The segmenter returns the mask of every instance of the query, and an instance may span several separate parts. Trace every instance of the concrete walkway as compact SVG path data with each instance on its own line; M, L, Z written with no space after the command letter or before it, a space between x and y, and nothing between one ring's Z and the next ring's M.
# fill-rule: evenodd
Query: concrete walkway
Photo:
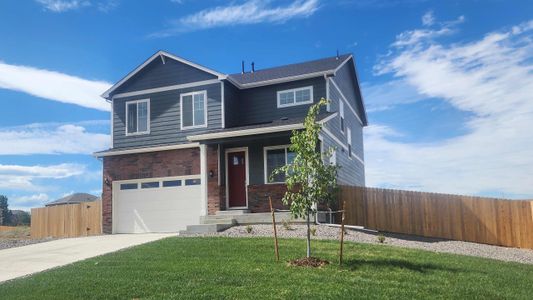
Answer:
M8 280L53 268L66 265L78 261L120 250L126 248L158 240L167 237L176 236L176 234L117 234L115 235L107 235L77 238L62 239L20 247L0 250L0 283Z

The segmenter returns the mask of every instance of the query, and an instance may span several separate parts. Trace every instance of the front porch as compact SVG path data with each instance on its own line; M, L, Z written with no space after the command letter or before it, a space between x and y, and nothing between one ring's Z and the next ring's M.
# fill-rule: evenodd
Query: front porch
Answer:
M286 209L281 200L286 190L286 185L281 182L269 182L269 173L275 165L283 164L286 157L284 147L290 143L290 131L273 134L268 134L202 141L206 145L207 200L207 211L209 216L213 216L222 211L233 211L244 210L251 213L265 213L270 212L268 197L272 197L274 209ZM265 156L270 157L265 160Z

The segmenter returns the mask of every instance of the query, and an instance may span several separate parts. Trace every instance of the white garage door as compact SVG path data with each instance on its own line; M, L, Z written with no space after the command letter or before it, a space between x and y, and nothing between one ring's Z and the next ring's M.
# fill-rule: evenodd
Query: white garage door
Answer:
M195 177L172 177L135 180L117 181L113 182L113 224L115 233L136 233L159 232L175 232L185 229L186 225L198 224L202 209L201 200L201 187L199 175Z

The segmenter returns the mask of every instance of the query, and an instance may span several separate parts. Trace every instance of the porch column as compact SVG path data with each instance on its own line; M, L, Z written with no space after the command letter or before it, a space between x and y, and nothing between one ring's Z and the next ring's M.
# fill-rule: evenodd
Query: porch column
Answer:
M207 216L208 212L208 179L207 160L207 156L206 145L202 144L200 146L200 163L201 185L201 192L202 206L201 213L203 216Z

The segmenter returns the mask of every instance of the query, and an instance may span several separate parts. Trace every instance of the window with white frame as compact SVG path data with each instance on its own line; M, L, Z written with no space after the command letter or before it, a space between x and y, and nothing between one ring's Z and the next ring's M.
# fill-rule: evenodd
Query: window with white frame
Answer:
M351 160L352 157L352 141L351 130L350 128L346 128L348 145L348 155Z
M283 146L264 147L264 157L265 183L281 183L285 182L285 174L278 174L271 178L271 175L275 169L284 166L293 162L295 157L295 153L290 150L288 145Z
M289 90L277 91L277 107L279 108L307 104L313 103L313 86L298 88Z
M336 153L336 149L333 149L333 150L329 159L330 165L335 165L337 164Z
M207 91L200 91L180 95L180 99L181 129L188 129L202 127L207 127Z
M344 104L340 99L339 102L339 106L340 124L340 128L341 132L345 132L344 115Z
M150 127L150 116L149 99L142 99L144 100L128 101L126 103L126 135L145 134L149 133Z

